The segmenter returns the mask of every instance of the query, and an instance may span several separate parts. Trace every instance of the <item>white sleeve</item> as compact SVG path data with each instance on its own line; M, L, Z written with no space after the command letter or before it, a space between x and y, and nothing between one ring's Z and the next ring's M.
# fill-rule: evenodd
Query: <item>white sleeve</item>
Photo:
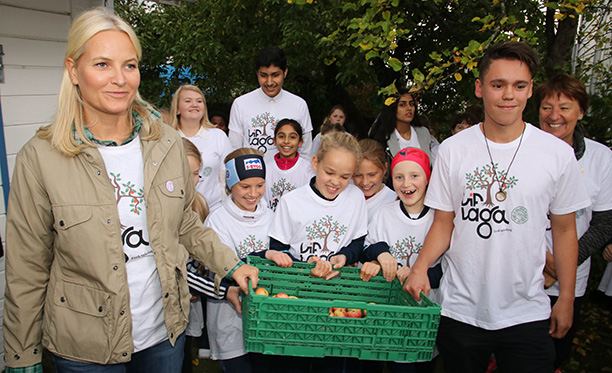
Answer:
M238 106L235 100L231 108L229 122L228 126L229 132L229 141L233 149L236 149L242 147L243 141L243 128L240 115Z
M434 165L429 184L426 192L425 205L435 209L449 212L454 211L452 191L452 186L450 182L450 172L448 164L449 160L449 151L447 146L442 145L439 149L437 160Z
M582 177L578 164L572 150L571 157L566 157L567 160L561 170L561 175L555 184L555 193L550 208L551 213L557 215L562 215L574 212L582 208L590 206L590 199L584 181L584 177ZM568 150L567 154L570 154Z
M310 161L311 157L315 154L312 154L312 132L308 132L303 134L303 144L298 150L300 157L306 160Z
M300 157L309 160L312 155L312 133L313 129L311 119L309 112L308 107L305 101L303 101L300 109L299 122L302 128L303 132L303 144L299 149Z

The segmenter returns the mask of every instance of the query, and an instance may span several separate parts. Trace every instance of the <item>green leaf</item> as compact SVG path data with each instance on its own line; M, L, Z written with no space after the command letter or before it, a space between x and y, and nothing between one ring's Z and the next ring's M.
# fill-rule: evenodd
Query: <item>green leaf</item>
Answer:
M400 60L394 57L393 57L388 60L388 63L394 71L398 71L402 69L403 66Z

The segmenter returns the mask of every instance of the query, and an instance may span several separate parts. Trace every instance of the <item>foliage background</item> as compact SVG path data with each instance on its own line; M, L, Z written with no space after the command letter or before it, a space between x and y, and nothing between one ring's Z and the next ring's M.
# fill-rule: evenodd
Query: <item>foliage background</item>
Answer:
M593 87L593 109L584 120L589 136L609 144L612 137L610 127L612 94L610 90L612 79L610 44L612 0L565 0L559 3L533 0L435 0L412 1L386 0L200 0L175 7L136 0L115 0L115 10L135 27L143 46L141 94L159 107L169 106L171 95L181 82L180 72L187 68L195 84L205 91L209 108L228 111L233 99L257 87L253 60L258 50L269 45L277 45L284 49L288 59L289 73L285 83L286 89L304 98L308 102L316 132L331 106L339 103L346 107L354 132L363 137L388 96L393 94L397 87L410 87L418 92L420 112L426 114L430 127L442 139L450 133L449 123L456 114L479 104L473 92L478 70L477 60L491 43L509 39L525 41L533 45L542 57L542 70L534 77L537 83L559 69L577 74ZM525 113L526 120L537 124L537 111L531 106ZM573 48L579 42L583 47L582 55L572 57ZM174 68L167 79L160 79L160 74L166 74L164 65ZM604 63L592 63L594 54L602 55Z

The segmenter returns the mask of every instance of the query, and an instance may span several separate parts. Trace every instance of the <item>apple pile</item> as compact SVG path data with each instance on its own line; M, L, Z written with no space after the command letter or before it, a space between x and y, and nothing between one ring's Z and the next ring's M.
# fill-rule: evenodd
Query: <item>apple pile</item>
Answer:
M283 298L298 299L298 297L294 296L290 296L284 292L280 292L272 296L274 298ZM257 295L269 296L269 294L268 290L262 287L258 287L255 291L254 293Z
M329 316L332 317L342 317L357 318L361 318L366 317L367 313L367 310L356 309L348 308L350 309L333 307L329 310Z

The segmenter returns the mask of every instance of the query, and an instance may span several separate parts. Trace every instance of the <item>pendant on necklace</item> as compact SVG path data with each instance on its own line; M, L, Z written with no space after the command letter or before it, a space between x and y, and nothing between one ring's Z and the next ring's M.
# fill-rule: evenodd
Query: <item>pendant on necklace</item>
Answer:
M502 202L506 199L507 195L505 191L500 189L495 195L495 197L498 202Z

